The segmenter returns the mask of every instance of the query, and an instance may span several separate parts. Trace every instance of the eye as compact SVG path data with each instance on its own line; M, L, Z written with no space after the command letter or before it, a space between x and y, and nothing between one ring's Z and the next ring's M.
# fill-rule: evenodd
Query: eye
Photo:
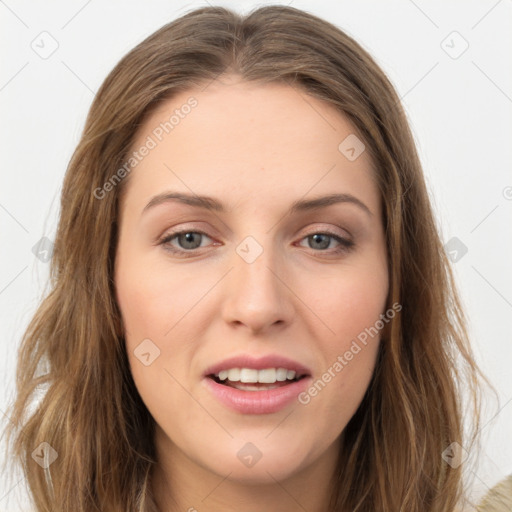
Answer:
M201 237L211 238L205 233L200 231L193 231L190 230L186 231L181 231L168 234L158 243L164 245L165 249L173 253L188 252L193 251L201 247ZM171 243L175 239L179 246L178 248Z
M325 251L328 252L333 253L346 252L353 248L354 242L329 231L318 232L312 233L303 238L302 240L307 240L310 248L317 249L321 252ZM333 240L339 245L333 250L327 251L330 247Z
M193 255L194 251L205 246L201 244L204 237L211 239L207 234L201 231L184 230L166 234L159 242L168 251L174 254L188 254ZM355 244L354 242L329 231L313 232L300 240L308 240L310 249L315 249L315 252L325 252L328 254L347 252L353 248ZM339 245L333 249L331 245L333 241ZM177 246L171 242L176 241Z

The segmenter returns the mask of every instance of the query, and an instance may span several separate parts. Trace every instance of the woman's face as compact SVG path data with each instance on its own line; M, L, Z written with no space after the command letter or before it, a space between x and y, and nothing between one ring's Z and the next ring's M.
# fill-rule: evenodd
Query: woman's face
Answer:
M378 189L372 178L371 160L347 119L327 104L287 85L253 85L231 76L210 84L206 89L191 89L162 104L141 127L131 150L138 152L120 208L120 229L115 268L116 295L122 313L131 370L140 395L157 424L156 443L160 456L178 466L253 483L280 480L314 467L334 468L340 436L361 402L374 370L379 342L375 329L386 310L388 281L385 240ZM301 380L254 384L237 382L237 373L250 381L290 377L294 374L278 368L307 374ZM220 372L230 382L216 383L209 374ZM310 201L339 194L337 200L315 203ZM248 360L222 362L240 356Z

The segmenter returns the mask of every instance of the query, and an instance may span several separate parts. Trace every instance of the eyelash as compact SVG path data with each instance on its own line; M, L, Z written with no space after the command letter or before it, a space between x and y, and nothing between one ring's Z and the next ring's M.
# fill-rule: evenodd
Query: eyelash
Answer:
M187 250L183 249L177 249L170 245L170 241L179 236L190 233L203 235L209 238L211 238L208 234L200 230L183 230L169 233L159 240L158 244L163 245L165 250L173 254L180 254L194 256L194 253L201 248ZM336 249L331 251L325 250L321 250L317 251L313 249L309 249L316 253L324 253L332 255L350 252L356 244L352 241L344 238L327 230L325 231L318 231L307 234L300 240L303 240L318 234L325 235L337 241L341 245Z

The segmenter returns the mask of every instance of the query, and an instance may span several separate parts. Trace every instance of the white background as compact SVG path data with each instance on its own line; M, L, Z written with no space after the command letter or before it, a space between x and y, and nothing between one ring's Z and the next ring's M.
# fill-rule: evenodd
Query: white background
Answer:
M469 250L454 266L470 321L471 334L478 361L500 393L500 403L488 400L480 465L475 469L475 497L512 471L512 328L509 321L512 311L512 243L511 231L512 193L512 51L512 0L453 1L399 0L389 1L292 1L288 5L309 11L339 26L369 50L391 79L403 101L413 129L444 242L456 236ZM89 106L102 81L125 53L159 27L206 2L65 0L40 3L20 0L0 0L1 66L0 70L1 140L0 234L2 246L0 266L0 408L3 414L13 395L16 352L21 336L42 295L49 266L35 257L31 250L43 235L53 240L57 223L60 190L67 163L78 141ZM22 474L9 473L0 479L0 511L20 510L26 499ZM45 60L31 48L45 30L59 43L56 51ZM244 12L271 2L217 2ZM458 58L453 58L466 44L455 31L470 45ZM2 427L8 419L2 414Z

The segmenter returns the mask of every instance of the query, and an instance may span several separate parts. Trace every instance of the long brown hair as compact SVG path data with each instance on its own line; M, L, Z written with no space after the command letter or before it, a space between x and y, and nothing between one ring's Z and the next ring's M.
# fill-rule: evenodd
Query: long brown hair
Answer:
M465 496L463 465L450 463L445 451L461 448L473 456L480 424L481 384L488 381L475 364L466 329L466 322L450 266L434 218L416 149L399 97L381 69L359 44L334 25L301 10L283 6L266 6L243 16L222 7L199 8L162 27L122 58L103 83L92 104L81 139L68 166L62 189L61 210L50 273L51 289L31 321L22 339L17 370L17 395L9 414L12 422L7 432L15 460L21 463L38 512L157 511L151 490L151 470L157 461L153 442L154 422L135 388L125 350L120 312L114 297L113 267L117 241L119 199L127 180L122 180L99 200L97 192L123 165L138 128L154 108L177 93L210 82L227 73L236 73L247 81L283 83L335 106L356 127L374 161L377 181L382 196L390 275L389 303L403 305L382 342L374 375L361 405L346 427L337 471L333 476L332 511L453 512ZM59 455L46 469L35 463L32 454L44 441ZM463 390L469 397L474 424L466 439L463 422ZM35 393L42 387L46 392L33 411L27 414Z

